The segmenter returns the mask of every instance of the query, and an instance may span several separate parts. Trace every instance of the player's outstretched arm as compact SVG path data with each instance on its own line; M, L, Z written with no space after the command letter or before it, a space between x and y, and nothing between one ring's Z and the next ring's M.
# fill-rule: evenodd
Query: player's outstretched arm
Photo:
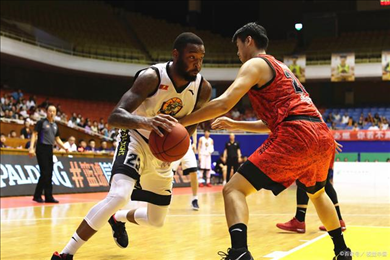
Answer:
M254 121L239 121L231 119L227 117L220 117L215 120L211 125L212 128L216 130L224 130L222 129L231 130L240 130L250 132L262 133L266 133L271 132L266 124L264 124L262 120Z
M211 97L212 87L210 83L206 80L204 78L202 84L201 88L196 105L193 111L193 112L198 110L201 108L209 101ZM195 124L186 126L188 132L191 137L195 131L196 133L196 130L198 125L197 123ZM196 140L195 143L193 138L193 145L194 143L196 148Z
M162 137L162 132L158 129L160 127L169 132L177 120L171 116L162 114L149 118L132 114L150 94L154 93L159 83L158 74L152 69L147 69L139 75L132 86L123 96L108 118L108 122L111 126L123 129L138 129L140 128L149 130L153 130Z
M224 114L231 110L246 93L255 85L262 85L268 82L273 76L271 69L263 59L255 58L248 61L241 67L235 80L229 88L219 97L208 102L204 107L180 120L180 122L185 126L194 124L215 118Z

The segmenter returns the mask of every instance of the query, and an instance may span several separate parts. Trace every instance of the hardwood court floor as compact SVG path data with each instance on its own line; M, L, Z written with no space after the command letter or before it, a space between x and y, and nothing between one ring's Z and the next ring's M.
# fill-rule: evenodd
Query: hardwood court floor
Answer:
M131 245L126 249L119 249L112 239L111 230L108 223L80 249L74 259L115 260L204 260L222 259L216 253L220 250L226 251L230 244L224 214L221 186L210 188L199 188L199 197L200 211L192 211L189 204L191 197L189 188L175 188L171 207L164 226L159 229L126 224ZM56 205L50 204L43 205L31 202L31 197L1 198L1 259L8 260L20 259L49 260L53 252L62 250L89 209L106 194L96 193L94 194L56 195L62 203ZM249 197L248 201L251 213L249 226L248 239L250 249L255 259L324 260L332 259L332 245L329 236L318 230L320 222L311 203L309 206L306 221L306 234L284 232L275 227L275 223L289 221L295 213L295 185L276 197L267 191L261 191ZM347 243L358 256L353 259L374 259L390 259L390 196L372 198L368 201L363 199L367 194L356 194L351 190L347 190L337 185L342 214L347 224L347 231L344 233Z

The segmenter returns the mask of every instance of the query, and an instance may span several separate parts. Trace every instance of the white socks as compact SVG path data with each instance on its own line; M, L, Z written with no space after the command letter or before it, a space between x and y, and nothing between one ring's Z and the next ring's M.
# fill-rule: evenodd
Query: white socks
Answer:
M123 222L125 222L123 223L128 222L127 215L127 213L130 211L128 210L120 210L116 212L114 216L114 218L118 221Z
M82 240L78 235L76 232L75 232L72 237L68 243L62 251L61 253L65 253L67 254L74 255L77 251L86 241Z

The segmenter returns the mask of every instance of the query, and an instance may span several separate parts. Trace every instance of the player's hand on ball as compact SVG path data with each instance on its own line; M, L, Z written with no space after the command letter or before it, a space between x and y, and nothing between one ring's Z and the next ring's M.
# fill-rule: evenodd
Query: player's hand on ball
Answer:
M221 118L217 118L211 125L212 129L219 130L225 129L229 130L232 130L234 127L234 120L231 119L227 117L219 117Z
M159 128L161 128L165 130L166 131L170 132L172 128L178 121L173 117L169 115L161 114L151 118L148 118L148 124L147 129L149 129L155 131L158 135L162 137L164 136L162 132L161 132Z

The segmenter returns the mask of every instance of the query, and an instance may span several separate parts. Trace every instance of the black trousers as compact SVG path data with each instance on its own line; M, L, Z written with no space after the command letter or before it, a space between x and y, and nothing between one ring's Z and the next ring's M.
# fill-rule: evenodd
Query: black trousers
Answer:
M238 157L228 157L226 161L227 169L227 176L226 181L228 182L230 179L230 174L232 168L233 170L233 174L236 173L239 167Z
M37 184L34 195L35 198L40 198L44 191L45 199L52 199L53 197L52 193L53 189L52 181L53 167L53 146L51 145L37 144L36 151L37 160L39 165L40 171L40 177Z

